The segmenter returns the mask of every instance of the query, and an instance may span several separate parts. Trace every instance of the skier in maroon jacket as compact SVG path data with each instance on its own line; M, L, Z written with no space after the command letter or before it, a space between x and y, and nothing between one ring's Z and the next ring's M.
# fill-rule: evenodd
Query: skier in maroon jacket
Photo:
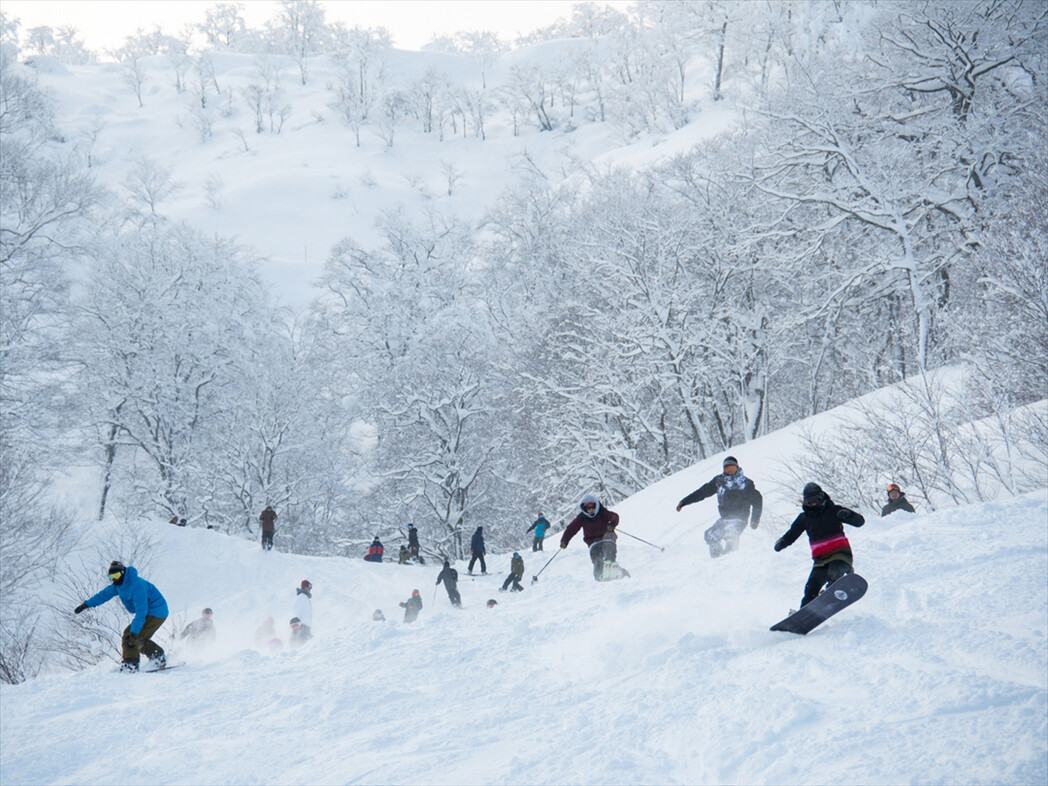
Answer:
M619 522L618 514L602 506L594 495L586 494L580 504L581 512L567 527L562 536L560 548L565 549L575 534L582 530L584 542L590 547L590 555L594 568L594 579L599 581L630 575L621 568L617 569L622 572L613 577L605 575L605 568L618 567L616 562L617 550L615 529Z

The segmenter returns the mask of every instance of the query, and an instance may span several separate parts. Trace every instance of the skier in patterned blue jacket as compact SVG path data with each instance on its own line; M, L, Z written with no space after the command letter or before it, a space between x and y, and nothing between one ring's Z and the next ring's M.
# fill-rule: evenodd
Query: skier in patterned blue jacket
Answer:
M762 514L763 499L752 480L745 476L735 457L727 456L723 462L723 472L681 500L675 509L680 512L683 507L717 494L720 518L703 534L709 547L711 557L717 557L736 550L748 519L751 528L757 528Z
M108 574L111 584L78 606L74 611L77 615L88 608L102 605L115 597L119 597L127 611L135 616L122 635L122 661L121 671L134 672L139 670L140 653L144 653L159 669L167 665L165 651L151 639L166 619L169 613L166 601L158 589L152 584L139 576L135 567L125 567L121 561L113 561L109 567Z

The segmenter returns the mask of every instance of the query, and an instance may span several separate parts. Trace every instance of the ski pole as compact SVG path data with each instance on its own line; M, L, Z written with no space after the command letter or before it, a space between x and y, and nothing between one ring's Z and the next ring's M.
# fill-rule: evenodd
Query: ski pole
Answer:
M643 539L624 531L620 528L616 528L616 532L626 535L661 551L664 552L664 547L658 546Z
M533 578L533 583L538 582L538 575L540 575L563 549L562 546L547 562L539 572Z

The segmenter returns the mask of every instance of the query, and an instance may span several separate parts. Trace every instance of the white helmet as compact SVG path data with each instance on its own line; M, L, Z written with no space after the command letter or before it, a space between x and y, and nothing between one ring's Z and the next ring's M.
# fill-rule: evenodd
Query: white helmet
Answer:
M597 498L591 494L587 494L581 499L580 507L584 515L590 518L594 518L600 509L600 504Z

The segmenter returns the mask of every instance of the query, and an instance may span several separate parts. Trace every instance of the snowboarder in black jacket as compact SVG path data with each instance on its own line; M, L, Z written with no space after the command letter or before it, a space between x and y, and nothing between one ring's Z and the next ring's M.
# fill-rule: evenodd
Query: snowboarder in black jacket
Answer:
M898 485L894 483L888 485L887 493L888 499L887 504L882 508L881 517L884 517L898 510L906 511L911 513L915 513L913 506L908 501Z
M438 585L443 582L450 601L453 606L457 608L461 608L461 598L457 586L458 574L456 570L452 568L449 561L445 559L441 573L437 577L436 584Z
M418 535L418 531L413 524L408 524L408 535L409 541L408 545L411 556L414 559L420 564L426 564L420 553L420 545Z
M777 552L783 550L796 541L803 532L807 532L814 564L806 585L801 603L802 607L818 596L824 587L845 575L854 572L852 550L843 529L843 522L859 528L865 523L864 517L855 511L835 504L817 483L810 482L805 485L802 494L803 511L799 514L785 534L776 541L773 549Z
M762 514L763 498L751 479L745 476L735 457L727 456L723 462L723 472L681 500L676 507L678 513L684 507L717 494L719 519L705 532L704 536L712 558L737 550L741 533L745 528L748 520L751 528L757 529Z
M486 552L482 526L478 526L471 540L471 559L466 570L472 575L474 566L479 558L481 568L482 575L487 575L485 557Z

